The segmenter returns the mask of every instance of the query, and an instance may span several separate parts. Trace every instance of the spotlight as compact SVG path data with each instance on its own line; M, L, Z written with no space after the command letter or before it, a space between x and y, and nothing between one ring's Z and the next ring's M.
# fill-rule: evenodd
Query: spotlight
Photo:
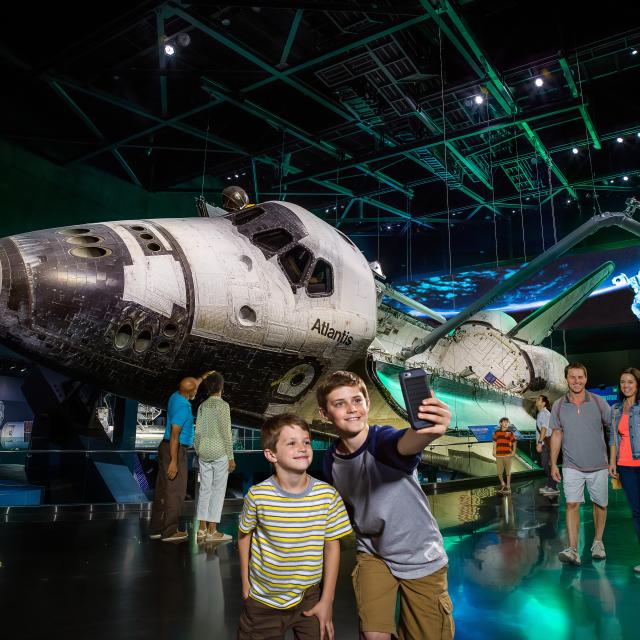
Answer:
M231 176L227 176L226 179L227 180L231 180Z
M168 56L173 56L175 52L175 49L171 44L167 43L164 48L165 54Z
M230 26L231 22L232 21L228 18L224 18L221 20L221 24L226 27Z
M616 140L616 142L620 144L620 143L624 143L622 142L624 141L622 137L617 137Z
M572 153L575 155L577 155L579 152L578 148L574 147L572 150Z
M571 202L570 198L569 200L566 201L566 204L570 204Z
M612 180L611 178L609 181L610 184L613 184L614 182L613 178Z
M635 48L631 50L631 55L636 55L638 54L638 50Z
M474 97L474 100L477 105L481 105L484 101L484 99L482 96L478 95Z
M640 132L636 132L638 133L636 134L639 139L640 137Z
M325 209L325 213L329 213L329 209L327 209L329 208Z
M544 82L542 78L536 78L535 80L535 84L538 88L539 87L543 86Z
M234 176L236 179L240 177L239 176L236 172L234 175Z
M623 180L626 181L630 180L629 179L629 177L627 176L623 176Z

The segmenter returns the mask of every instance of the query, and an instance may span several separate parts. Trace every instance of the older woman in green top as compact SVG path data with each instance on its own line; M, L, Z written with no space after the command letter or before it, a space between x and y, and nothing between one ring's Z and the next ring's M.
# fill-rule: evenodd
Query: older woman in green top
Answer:
M207 399L200 405L197 415L194 447L198 455L200 472L200 486L197 505L197 517L199 521L199 529L197 533L197 542L230 540L231 536L217 530L225 495L228 475L236 468L232 448L232 437L229 404L221 398L225 380L219 372L213 372L201 385Z

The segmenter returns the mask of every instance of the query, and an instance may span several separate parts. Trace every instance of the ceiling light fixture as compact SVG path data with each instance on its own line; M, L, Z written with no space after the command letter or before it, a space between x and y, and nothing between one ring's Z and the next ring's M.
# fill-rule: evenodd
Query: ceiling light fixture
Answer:
M638 50L635 48L631 50L631 55L636 55L638 54Z
M579 152L578 148L574 147L572 150L572 153L575 155L577 155Z
M484 101L484 99L482 96L478 95L477 94L474 98L474 100L477 105L481 105Z
M629 177L627 176L623 176L623 180L626 181L630 180L629 179Z
M538 87L542 87L544 83L544 82L542 78L536 78L535 81L535 85Z
M620 144L620 143L624 143L622 142L624 141L622 137L617 137L616 140L616 142Z
M175 49L171 44L167 43L164 47L164 51L167 56L173 56L175 52Z

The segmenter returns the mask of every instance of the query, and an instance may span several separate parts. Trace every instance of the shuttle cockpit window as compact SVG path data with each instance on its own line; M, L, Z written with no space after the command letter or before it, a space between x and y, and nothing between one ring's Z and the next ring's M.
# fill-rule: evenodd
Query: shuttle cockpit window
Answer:
M260 248L271 252L276 253L285 247L293 241L292 235L284 229L278 228L260 232L255 234L252 239L252 242Z
M280 263L288 278L293 285L301 285L306 274L312 258L311 254L306 248L301 245L297 245L290 249L279 257Z
M286 251L307 235L307 231L297 214L289 208L277 202L266 202L254 207L247 207L229 216L230 221L236 228L238 232L260 249L267 259Z
M323 259L318 259L316 262L306 288L308 295L313 297L330 296L333 292L333 271L331 265Z

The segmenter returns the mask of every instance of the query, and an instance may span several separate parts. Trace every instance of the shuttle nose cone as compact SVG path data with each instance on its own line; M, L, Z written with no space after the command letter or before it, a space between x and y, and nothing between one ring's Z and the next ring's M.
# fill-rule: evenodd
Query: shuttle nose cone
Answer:
M0 239L0 341L17 350L42 359L50 359L67 352L66 345L78 340L93 340L108 324L108 311L112 299L108 294L121 294L123 261L121 248L108 227L96 224L95 228L72 228L50 229Z

